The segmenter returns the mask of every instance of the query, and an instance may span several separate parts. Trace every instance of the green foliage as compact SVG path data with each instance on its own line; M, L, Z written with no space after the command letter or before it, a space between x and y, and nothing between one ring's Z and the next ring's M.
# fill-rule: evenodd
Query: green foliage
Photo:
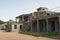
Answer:
M0 20L0 25L6 23L4 21Z
M60 36L60 35L56 33L52 33L42 32L23 32L23 34L25 34L35 36L40 37L40 36L44 37L53 38L58 38L59 40Z

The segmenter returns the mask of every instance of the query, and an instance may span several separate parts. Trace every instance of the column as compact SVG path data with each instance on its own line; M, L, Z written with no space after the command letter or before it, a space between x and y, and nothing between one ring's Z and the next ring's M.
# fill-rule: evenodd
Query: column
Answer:
M39 20L37 20L37 32L39 32Z
M31 26L31 32L33 32L32 25L33 22L32 21L30 22Z
M24 23L24 16L22 16L22 20Z
M58 17L59 21L59 35L60 33L60 16Z
M17 17L16 19L16 24L17 22Z
M47 33L49 31L48 24L48 18L46 18L46 25Z
M21 22L21 18L19 18L19 24Z
M17 32L21 31L20 30L20 25L19 24L15 24L17 25Z

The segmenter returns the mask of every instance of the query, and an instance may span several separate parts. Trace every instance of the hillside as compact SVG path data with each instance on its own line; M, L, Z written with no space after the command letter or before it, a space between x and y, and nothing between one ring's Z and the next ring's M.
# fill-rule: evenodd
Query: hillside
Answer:
M0 25L6 23L4 21L0 20Z

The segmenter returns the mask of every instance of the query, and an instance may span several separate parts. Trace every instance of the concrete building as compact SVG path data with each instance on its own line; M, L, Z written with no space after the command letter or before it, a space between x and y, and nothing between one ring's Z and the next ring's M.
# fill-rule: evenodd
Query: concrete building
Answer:
M13 20L9 20L6 25L5 27L5 31L12 32L19 32L20 31L20 27L19 29L20 25L21 25L23 24L17 23L14 21Z
M29 31L30 27L29 29L30 23L29 24L30 20L30 15L32 14L25 14L21 15L17 17L16 18L16 22L22 24L21 26L20 24L20 31L23 32ZM17 20L18 18L18 22Z
M12 23L11 27L12 27L11 31L14 32L18 32L22 29L20 29L20 25L21 25L23 24L16 23Z
M38 11L28 14L24 14L16 17L16 21L17 23L22 23L21 27L20 25L21 31L22 32L30 31L33 32L51 32L60 33L60 12L56 12L48 11L48 8L42 7L41 7L36 10ZM17 21L18 18L18 22Z

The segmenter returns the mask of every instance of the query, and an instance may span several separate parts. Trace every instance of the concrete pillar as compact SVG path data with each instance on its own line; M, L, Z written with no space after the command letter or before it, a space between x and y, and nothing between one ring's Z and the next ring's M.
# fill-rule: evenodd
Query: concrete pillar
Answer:
M17 17L16 19L16 24L17 22Z
M58 17L59 21L59 35L60 33L60 16Z
M24 21L24 16L22 16L22 21Z
M46 23L47 33L49 31L48 20L48 18L46 18Z
M21 31L20 30L20 24L17 24L17 32Z
M20 24L21 20L19 17L19 22Z
M34 22L31 21L30 25L31 23L31 32L33 32L32 23Z
M15 31L14 28L14 24L12 24L12 30L10 31Z
M59 22L55 21L55 32L58 32L58 23Z
M37 32L39 32L39 20L37 20Z

